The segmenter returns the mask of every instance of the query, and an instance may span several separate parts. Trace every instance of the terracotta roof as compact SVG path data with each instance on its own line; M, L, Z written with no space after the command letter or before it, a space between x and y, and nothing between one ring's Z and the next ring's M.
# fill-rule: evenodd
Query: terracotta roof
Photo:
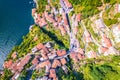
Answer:
M55 59L54 60L52 64L52 68L58 68L56 67L61 66L61 64L59 60Z
M57 77L56 74L55 69L50 69L50 73L49 77L55 79Z
M45 16L46 20L52 23L57 22L52 18L54 17L50 17L48 14L48 12L45 12Z
M78 52L81 54L84 54L84 50L80 48L78 48L77 51Z
M40 43L35 47L40 50L41 49L42 49L44 45L41 43Z
M67 8L72 8L72 4L67 0L63 0Z
M46 23L45 18L39 18L39 22L38 23L40 27L46 26L47 25L47 21Z
M79 62L78 61L77 53L73 52L70 54L70 56L75 62Z
M64 50L58 50L57 53L58 56L64 56L66 53L66 51Z
M62 19L60 18L62 17L57 17L57 22L60 23Z
M79 60L80 59L81 60L83 58L81 54L79 52L77 55Z
M103 54L105 52L109 49L105 47L101 47L100 49Z
M14 63L13 63L10 68L13 73L15 73L17 71L17 67L18 61Z
M65 58L64 58L60 59L60 60L63 66L64 65L67 63Z
M10 59L9 61L5 61L3 65L4 68L10 68L13 63L14 62Z
M48 49L47 49L44 45L42 49L46 52L44 53L49 53Z
M31 56L29 54L27 55L17 64L17 68L19 72L21 72L26 64L28 63L31 58Z
M89 31L85 30L85 32L84 33L86 42L91 42L92 41L91 34L90 35Z
M41 54L44 59L48 59L48 56L46 54L42 54L41 52Z
M62 35L66 34L66 32L65 28L61 25L60 24L59 28L61 32Z
M109 38L107 38L107 37L104 33L103 35L103 39L107 47L111 47L112 45L112 44Z
M81 20L81 14L77 14L76 16L76 20L79 21Z
M45 52L43 53L48 53L49 52L47 48L41 43L39 43L36 47L39 51L41 49Z
M66 13L62 13L63 21L64 21L64 25L68 25L68 22L67 18Z
M39 69L51 64L49 60L46 60L46 61L39 63L36 67L36 69Z
M40 56L35 56L35 57L32 61L33 66L34 65L39 63L39 60Z

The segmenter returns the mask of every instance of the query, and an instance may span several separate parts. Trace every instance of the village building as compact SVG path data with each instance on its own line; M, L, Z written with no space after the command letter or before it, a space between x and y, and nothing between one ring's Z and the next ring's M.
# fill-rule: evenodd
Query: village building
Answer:
M118 24L118 25L113 27L112 29L113 35L115 39L115 42L118 43L120 42L120 24Z
M66 34L66 30L65 30L64 26L60 25L59 26L58 28L60 29L62 35L65 35Z
M57 53L58 56L64 56L66 54L66 50L58 50Z
M19 71L18 73L17 71L12 78L12 80L17 80L20 75Z
M98 30L104 28L105 28L105 27L104 23L102 19L99 19L95 21L95 24Z
M96 58L97 56L96 52L92 51L88 51L90 52L86 52L88 53L86 54L88 58Z
M34 56L36 57L32 60L32 64L35 65L39 63L40 61L39 60L40 56Z
M13 63L14 62L10 59L9 61L5 61L3 65L4 68L8 68L9 69Z
M104 54L104 56L112 55L116 54L117 51L116 50L114 47L110 47Z
M52 68L56 68L61 66L61 64L59 60L55 59L54 60L52 64Z
M61 58L63 59L60 59L62 65L65 65L67 62L65 58Z
M50 69L50 73L49 77L53 79L53 80L57 80L57 77L55 69Z
M70 55L71 59L72 58L74 62L78 62L79 60L77 54L78 53L72 52Z
M84 54L84 49L79 48L75 51L81 54Z
M67 66L65 65L62 66L63 71L67 74L68 72Z
M115 7L115 13L120 13L120 4L116 4Z
M17 58L17 54L19 54L17 52L13 52L12 57L13 59Z
M29 55L27 55L17 64L17 68L18 72L21 72L26 64L28 63L31 58L31 55L27 54Z
M36 10L36 8L33 8L32 11L32 16L35 16Z
M81 14L77 14L76 17L76 21L79 22L80 22L81 18Z
M56 53L51 53L53 54L48 54L48 58L50 59L54 59L57 55Z
M92 42L91 34L90 34L86 29L84 33L85 39L85 41L88 42Z
M47 66L47 65L51 65L51 64L49 60L47 60L45 61L40 63L36 66L36 70L38 70Z
M112 46L112 44L110 40L107 36L106 34L102 34L102 44L104 47L108 47L108 48Z
M65 5L67 8L67 9L71 9L72 8L72 4L67 0L63 0Z
M100 52L98 53L104 53L109 49L106 47L103 46L99 47L98 51Z

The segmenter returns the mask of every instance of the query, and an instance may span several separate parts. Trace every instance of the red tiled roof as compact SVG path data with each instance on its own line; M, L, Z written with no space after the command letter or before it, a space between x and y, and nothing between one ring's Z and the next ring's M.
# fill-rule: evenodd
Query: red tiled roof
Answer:
M104 33L103 35L103 39L107 47L111 47L112 45L112 44L109 38L107 38L107 37Z
M77 53L74 52L70 54L70 56L75 62L79 62L78 61Z
M50 69L50 73L49 77L54 79L54 78L58 77L56 75L55 69Z
M48 59L48 56L45 54L41 53L41 54L44 59Z
M40 50L41 49L42 49L44 45L41 43L40 43L35 47Z
M17 68L20 73L24 67L29 61L31 58L31 56L30 55L26 55L17 65Z
M77 14L76 16L76 20L79 21L81 20L81 14Z
M46 20L52 23L56 22L53 18L48 15L48 12L45 12L45 16Z
M108 49L109 48L103 47L99 48L101 49L102 53L106 52Z
M66 34L66 32L65 28L61 25L60 27L59 25L59 28L61 32L62 35Z
M65 59L66 58L64 58L60 59L60 60L63 66L64 65L67 63Z
M13 63L14 62L10 59L9 61L5 61L3 65L4 68L10 68Z
M68 23L67 19L63 19L64 23L64 25L68 25Z
M77 56L79 57L77 58L81 60L83 58L81 54L79 52Z
M64 56L66 53L66 51L64 50L58 50L57 53L58 56Z
M66 14L67 13L63 13L62 15L64 23L64 25L68 25L68 22Z
M39 63L39 60L40 56L35 56L35 57L32 61L33 66L34 65Z
M41 43L36 46L36 47L38 50L43 49L44 51L44 53L48 53L49 52L47 48Z
M56 67L61 66L61 64L59 60L55 59L54 60L52 66L52 68L58 68Z
M62 19L60 18L62 17L57 17L57 22L60 23Z
M67 0L63 0L67 8L71 8L72 6L72 4Z
M40 18L38 23L40 27L42 27L46 25L47 25L47 23L44 18Z
M42 68L46 66L51 64L49 60L46 60L46 61L39 63L36 67L36 69Z
M18 61L14 63L13 63L10 68L14 74L17 70L17 67Z
M80 48L78 50L77 48L77 52L81 53L79 54L84 54L84 50Z

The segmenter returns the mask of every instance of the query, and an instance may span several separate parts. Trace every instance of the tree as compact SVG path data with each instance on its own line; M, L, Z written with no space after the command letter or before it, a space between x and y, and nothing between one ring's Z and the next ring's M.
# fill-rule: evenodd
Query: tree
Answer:
M111 1L109 0L104 0L104 3L109 3Z

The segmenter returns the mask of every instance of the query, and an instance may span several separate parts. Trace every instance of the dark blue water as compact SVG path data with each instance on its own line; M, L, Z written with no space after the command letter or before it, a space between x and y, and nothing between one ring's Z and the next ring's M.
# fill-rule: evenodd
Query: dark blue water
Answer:
M33 7L33 3L30 2L33 0L0 0L0 68L2 68L3 61L4 61L7 55L16 44L20 43L21 39L22 41L22 36L27 34L29 29L29 27L32 23L33 25L33 19L31 15L31 10Z

